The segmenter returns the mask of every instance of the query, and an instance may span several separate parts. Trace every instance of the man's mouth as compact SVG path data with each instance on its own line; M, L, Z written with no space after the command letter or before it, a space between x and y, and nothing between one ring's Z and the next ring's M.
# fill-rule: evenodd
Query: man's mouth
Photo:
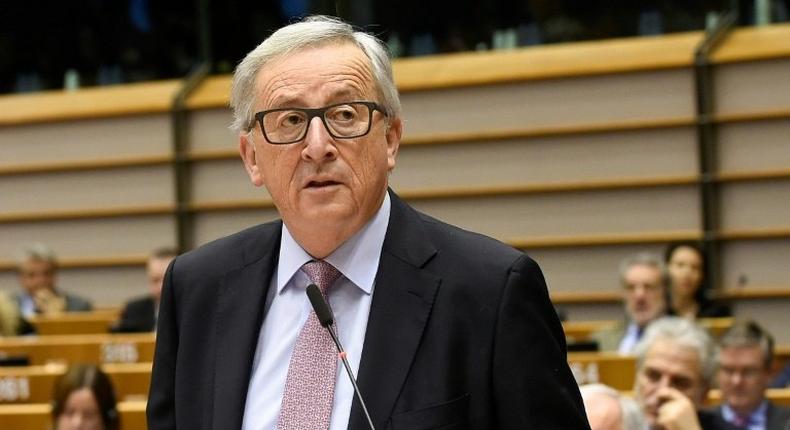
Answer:
M322 188L340 184L339 183L339 182L328 180L330 181L312 181L308 182L306 188Z

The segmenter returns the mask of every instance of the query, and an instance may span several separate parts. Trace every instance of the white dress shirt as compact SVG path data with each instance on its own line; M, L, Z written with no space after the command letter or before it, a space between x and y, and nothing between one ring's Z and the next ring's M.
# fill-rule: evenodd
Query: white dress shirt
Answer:
M242 430L271 430L276 428L291 355L298 335L312 309L305 292L310 279L300 268L313 258L294 240L284 223L278 265L270 282L266 303L265 314L254 357L252 374L247 395L242 426ZM335 316L336 327L351 367L356 375L359 367L375 281L384 239L388 226L390 210L390 197L386 194L382 205L374 217L358 232L344 243L324 260L339 270L342 275L331 288L328 299ZM342 430L348 428L351 406L354 396L353 388L343 367L339 361L337 371L330 430ZM232 366L238 363L223 363Z
M745 428L749 430L765 430L767 423L767 413L768 403L764 400L750 415ZM737 414L726 403L721 406L722 417L729 423L735 424Z
M636 345L639 341L644 330L640 330L637 324L633 322L630 322L626 330L625 334L621 341L619 345L618 352L625 355L632 354Z

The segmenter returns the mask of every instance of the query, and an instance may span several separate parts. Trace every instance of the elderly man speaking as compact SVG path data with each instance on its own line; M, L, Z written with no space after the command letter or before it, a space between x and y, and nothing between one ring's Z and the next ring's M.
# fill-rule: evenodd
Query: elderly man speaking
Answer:
M312 17L278 30L245 57L235 71L231 100L242 159L252 184L266 188L283 220L247 229L175 258L165 278L148 410L149 429L364 429L370 427L327 331L319 324L304 290L315 283L334 311L337 331L376 429L472 428L477 429L588 429L578 389L566 362L565 341L538 265L527 256L497 241L453 227L413 210L388 189L388 174L395 166L402 129L400 104L386 50L379 40L331 17Z

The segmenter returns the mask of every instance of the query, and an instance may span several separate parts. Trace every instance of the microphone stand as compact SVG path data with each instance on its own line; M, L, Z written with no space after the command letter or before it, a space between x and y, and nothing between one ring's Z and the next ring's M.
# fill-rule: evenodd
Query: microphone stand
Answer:
M375 430L373 423L354 376L353 372L347 359L347 355L340 342L339 338L336 333L333 324L329 324L326 328L330 334L339 352L338 354L345 368L357 398L359 401L363 411L371 430Z

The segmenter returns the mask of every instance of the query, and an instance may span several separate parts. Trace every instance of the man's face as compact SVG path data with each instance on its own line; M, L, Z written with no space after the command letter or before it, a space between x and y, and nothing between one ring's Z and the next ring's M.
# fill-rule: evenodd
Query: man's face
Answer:
M164 258L152 258L148 260L147 267L147 271L148 285L150 293L158 301L161 295L162 284L166 270L173 258L174 257L166 257Z
M54 265L46 261L35 259L28 259L19 266L19 278L21 286L31 295L41 290L47 290L54 291L55 277L55 269Z
M623 276L625 309L629 319L641 327L645 327L650 322L664 315L666 307L664 289L660 270L654 266L641 264L637 264L629 267Z
M638 369L635 390L637 399L642 407L649 425L655 425L659 407L666 399L662 397L662 388L671 387L681 392L687 397L699 408L702 404L704 397L707 393L707 386L702 377L702 371L699 357L695 350L689 347L678 345L670 339L657 339L648 350L642 368Z
M240 135L240 150L253 185L265 185L286 225L296 238L300 233L321 231L326 241L338 245L361 228L378 210L386 192L388 172L394 168L402 124L398 118L388 119L380 112L374 110L370 131L366 136L350 139L335 139L329 135L320 118L312 118L305 139L291 144L273 145L266 141L257 123L250 138L245 134ZM317 108L336 103L365 100L380 103L367 59L361 50L350 44L330 44L301 50L275 61L259 73L256 82L256 111L288 107ZM313 255L320 259L326 255Z
M755 410L764 399L764 392L770 381L769 369L766 369L763 353L759 346L744 346L742 347L726 347L721 349L719 357L719 368L717 374L718 383L721 390L723 401L739 414L749 414Z

